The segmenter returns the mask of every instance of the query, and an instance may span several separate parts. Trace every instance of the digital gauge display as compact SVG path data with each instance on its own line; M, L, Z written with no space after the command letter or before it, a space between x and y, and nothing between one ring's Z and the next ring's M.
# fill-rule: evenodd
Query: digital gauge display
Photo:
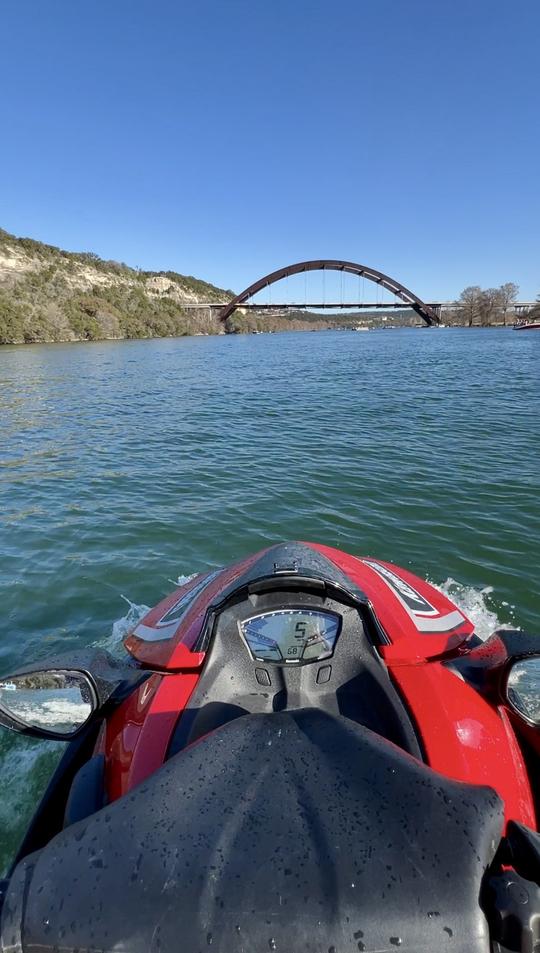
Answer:
M254 659L268 662L287 663L311 662L327 658L332 655L340 629L341 619L337 614L315 610L303 609L285 609L257 615L240 623L241 633Z

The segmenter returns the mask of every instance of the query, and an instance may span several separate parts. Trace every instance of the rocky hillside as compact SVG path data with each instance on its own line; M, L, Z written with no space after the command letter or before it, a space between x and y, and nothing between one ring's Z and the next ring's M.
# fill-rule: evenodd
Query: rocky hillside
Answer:
M93 253L73 253L27 238L18 238L0 229L0 343L19 343L174 336L199 333L218 333L222 330L217 319L204 309L191 310L185 306L198 302L229 300L234 294L200 280L171 272L154 273L135 270L122 263L103 260Z

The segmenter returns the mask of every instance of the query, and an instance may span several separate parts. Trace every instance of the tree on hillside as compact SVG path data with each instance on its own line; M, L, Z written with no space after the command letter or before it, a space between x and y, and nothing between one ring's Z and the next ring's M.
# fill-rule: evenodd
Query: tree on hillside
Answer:
M470 286L464 289L456 303L460 319L470 327L477 323L484 326L503 322L506 326L508 313L512 310L520 289L514 282L508 282L497 288L482 289L478 286Z
M459 317L463 320L471 327L475 321L480 320L481 308L481 302L482 292L480 286L469 286L463 290L457 302Z
M499 290L500 294L500 299L503 316L504 325L506 326L507 322L507 311L512 308L517 299L519 291L519 286L513 282L508 282L500 286Z
M498 323L502 315L503 309L503 301L501 289L497 288L490 288L482 291L480 297L480 316L481 324L485 326Z
M527 312L525 316L528 321L536 321L540 320L540 295L537 295L537 303Z

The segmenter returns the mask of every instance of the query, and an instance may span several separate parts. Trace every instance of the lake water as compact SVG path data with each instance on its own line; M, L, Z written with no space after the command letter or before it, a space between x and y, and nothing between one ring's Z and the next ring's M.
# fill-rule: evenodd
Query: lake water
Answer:
M112 647L140 605L153 605L167 593L178 576L221 565L281 539L308 539L394 561L442 586L473 617L482 636L502 622L540 632L540 422L540 334L518 334L509 329L406 329L393 331L302 333L0 348L0 672L49 653L97 643ZM58 753L56 747L0 732L0 870L5 864L32 811Z

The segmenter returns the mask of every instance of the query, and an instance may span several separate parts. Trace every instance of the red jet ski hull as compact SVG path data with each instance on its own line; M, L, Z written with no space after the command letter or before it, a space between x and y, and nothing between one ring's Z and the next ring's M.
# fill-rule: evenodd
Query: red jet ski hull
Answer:
M435 587L404 569L382 560L356 557L322 544L303 544L327 558L366 594L385 640L379 651L418 731L426 762L434 769L455 780L493 786L504 802L506 821L514 820L535 828L535 809L528 773L513 725L516 719L505 704L488 704L448 663L467 654L475 628L466 615ZM122 704L110 718L100 740L99 750L105 754L107 795L111 801L123 795L153 773L165 762L173 731L198 682L206 654L194 649L202 628L209 602L215 600L265 554L264 550L218 572L196 576L157 605L138 622L125 640L125 648L143 665L159 670ZM185 613L181 614L182 600L201 589ZM491 639L491 651L505 654L504 646ZM180 605L179 620L174 622L175 610Z

